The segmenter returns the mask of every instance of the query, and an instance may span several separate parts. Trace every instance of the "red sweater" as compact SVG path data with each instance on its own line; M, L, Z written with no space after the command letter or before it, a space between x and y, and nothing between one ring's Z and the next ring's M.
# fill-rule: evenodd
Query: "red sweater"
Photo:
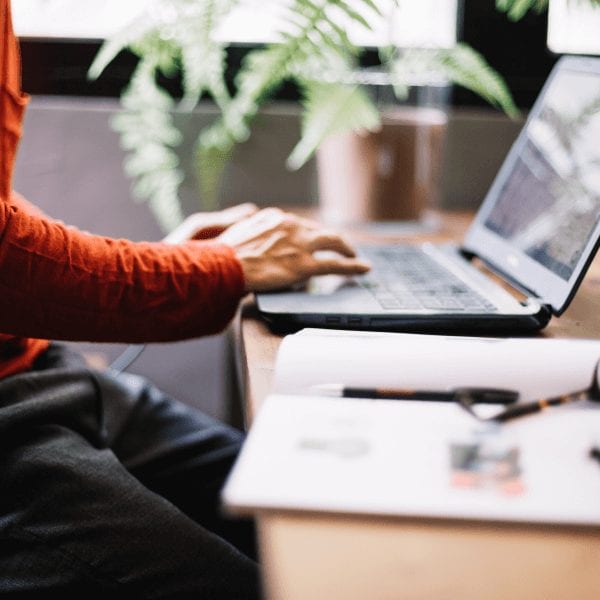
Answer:
M116 240L84 233L45 216L12 191L11 183L14 160L27 98L20 90L20 63L18 46L12 30L9 0L0 0L0 333L0 377L27 369L48 344L47 339L82 340L105 342L155 342L182 339L219 332L233 316L244 289L242 268L231 247L204 241L192 241L176 246L159 243L136 243L125 240Z

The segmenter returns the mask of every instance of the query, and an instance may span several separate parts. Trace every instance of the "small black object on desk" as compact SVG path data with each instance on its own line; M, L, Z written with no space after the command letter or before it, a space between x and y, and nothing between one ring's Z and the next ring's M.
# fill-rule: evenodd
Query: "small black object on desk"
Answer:
M340 384L324 384L313 386L314 390L325 395L337 397L394 400L452 401L456 401L458 396L462 394L468 394L473 403L498 404L512 404L518 400L519 393L511 390L492 388L478 388L472 387L443 391L407 388L360 387L344 386Z
M551 406L557 406L581 400L592 399L597 397L592 388L558 396L551 398L538 400L513 406L498 414L488 417L480 417L473 408L473 404L478 402L476 396L471 396L468 387L457 391L456 400L460 406L480 421L503 423L521 417L537 413L542 411Z

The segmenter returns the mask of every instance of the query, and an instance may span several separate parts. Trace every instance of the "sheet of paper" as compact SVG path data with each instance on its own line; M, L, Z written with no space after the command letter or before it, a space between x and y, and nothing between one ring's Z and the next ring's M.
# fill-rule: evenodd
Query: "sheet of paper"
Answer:
M467 386L513 389L521 393L520 401L525 401L568 393L587 388L595 381L598 362L600 358L600 342L593 340L574 340L539 338L491 338L311 329L306 329L296 334L285 337L280 347L276 361L274 391L285 393L314 393L310 386L332 383L363 387L399 387L445 391Z
M589 456L590 447L600 444L600 404L585 403L559 407L500 426L481 424L455 405L447 403L337 399L296 395L273 395L266 400L253 425L246 443L224 490L223 499L229 510L246 512L265 508L408 516L600 525L600 463Z

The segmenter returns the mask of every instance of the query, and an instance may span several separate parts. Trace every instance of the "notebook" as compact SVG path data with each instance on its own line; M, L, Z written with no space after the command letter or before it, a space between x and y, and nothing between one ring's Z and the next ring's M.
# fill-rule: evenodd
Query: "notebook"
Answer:
M600 405L591 402L556 408L530 418L519 419L509 427L484 427L454 403L408 401L400 402L355 398L338 399L307 395L271 395L264 401L222 492L223 507L232 514L251 514L265 510L367 515L424 519L430 524L432 519L471 521L537 523L600 527L600 465L589 453L597 445L600 422Z
M597 250L600 236L600 58L562 57L552 71L521 132L507 156L474 220L461 244L393 244L359 247L359 253L374 262L373 270L364 276L349 278L330 276L312 278L306 289L256 294L259 313L276 329L286 331L307 327L435 332L520 334L542 329L553 315L560 316L572 300ZM475 264L474 257L496 274L514 290L516 294L509 293Z

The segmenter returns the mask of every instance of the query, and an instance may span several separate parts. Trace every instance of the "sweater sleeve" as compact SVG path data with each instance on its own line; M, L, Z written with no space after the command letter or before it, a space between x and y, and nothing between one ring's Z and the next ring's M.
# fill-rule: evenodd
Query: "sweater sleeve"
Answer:
M232 249L227 246L205 241L192 241L179 245L111 239L86 233L47 218L31 209L14 195L0 201L0 331L16 335L50 339L139 343L177 340L215 333L223 329L232 317L244 292L244 282L241 266Z

